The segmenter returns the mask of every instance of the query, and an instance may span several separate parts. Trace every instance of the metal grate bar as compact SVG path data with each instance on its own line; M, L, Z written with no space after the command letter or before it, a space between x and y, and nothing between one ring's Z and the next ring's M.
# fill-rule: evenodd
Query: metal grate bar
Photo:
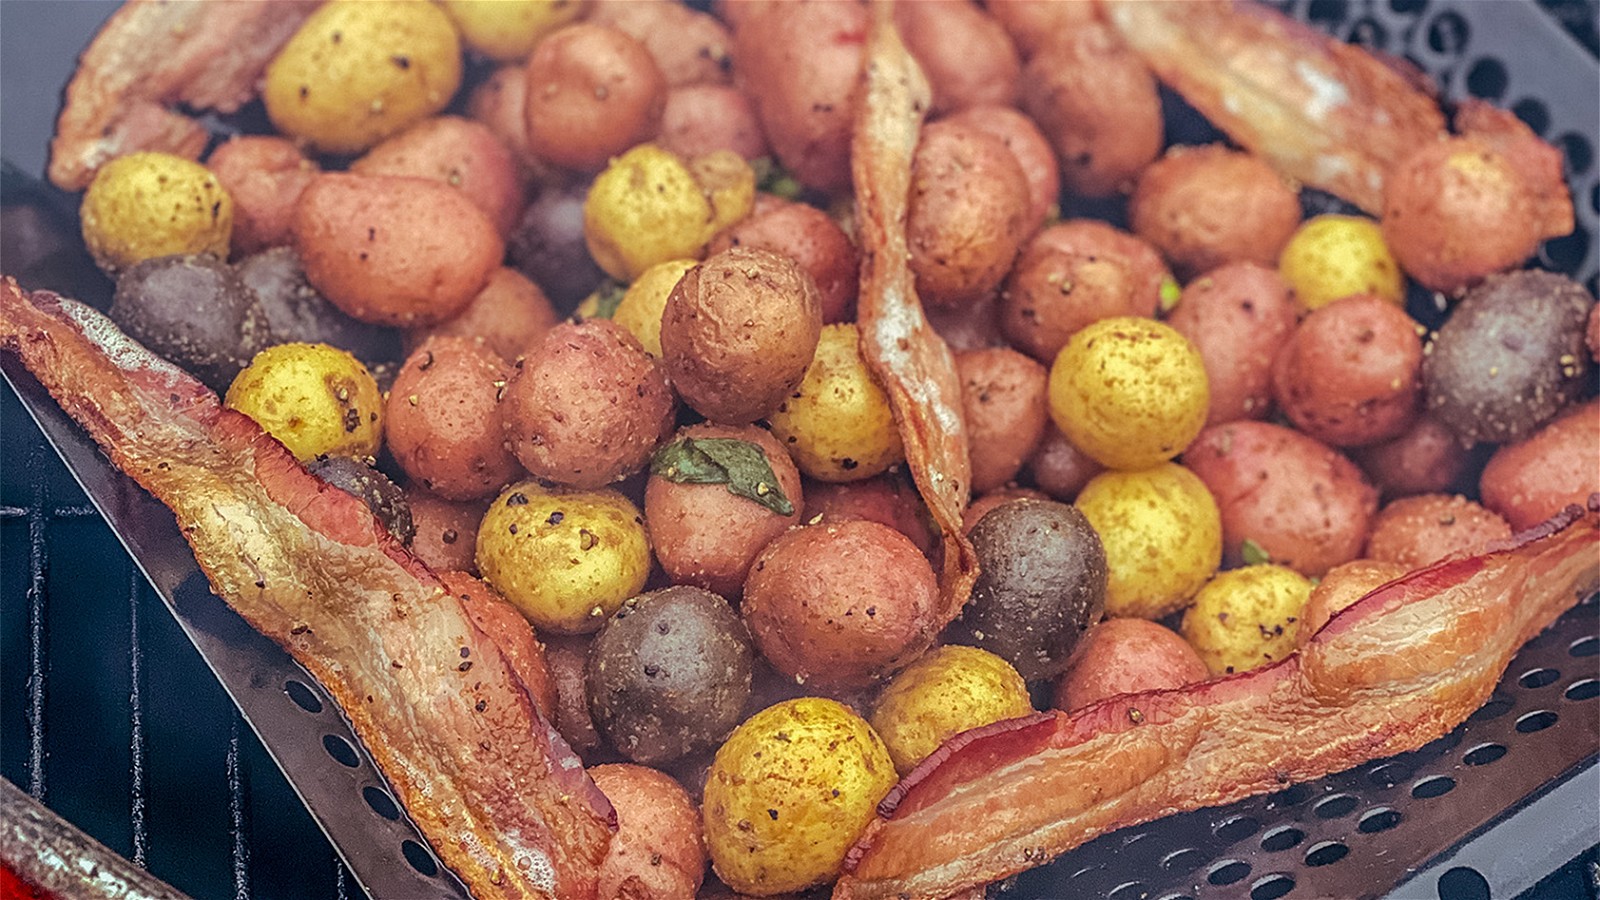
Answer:
M227 781L229 797L230 831L232 842L232 865L236 900L250 900L251 896L249 868L250 850L247 839L246 828L247 813L245 792L246 786L241 757L241 716L236 710L230 714L230 726L226 759Z
M27 465L32 477L32 502L27 514L29 537L29 562L30 580L28 589L30 653L30 673L28 685L28 718L30 742L28 764L28 794L43 803L45 795L44 760L45 756L44 721L46 663L45 630L45 557L46 547L45 480L42 476L43 445L36 443L30 448Z
M148 835L145 816L147 783L145 768L145 753L146 747L143 723L143 650L141 628L141 602L144 579L136 567L129 566L130 691L129 696L130 720L130 820L132 835L132 861L142 868L147 867Z

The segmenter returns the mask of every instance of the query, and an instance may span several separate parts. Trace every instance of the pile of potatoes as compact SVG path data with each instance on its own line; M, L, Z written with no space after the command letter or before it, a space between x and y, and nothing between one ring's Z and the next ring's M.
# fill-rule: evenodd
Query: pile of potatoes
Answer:
M1223 144L1166 147L1155 79L1086 5L1033 0L899 4L897 23L933 85L933 103L912 168L907 230L917 293L955 355L976 495L966 523L983 571L960 620L939 628L938 534L907 475L894 411L860 350L848 145L868 12L856 4L724 3L713 13L626 0L387 3L334 1L313 14L267 69L262 100L275 131L221 141L203 163L139 153L105 164L82 201L85 242L118 286L111 314L130 334L194 372L336 486L356 492L429 567L477 574L522 612L543 640L557 700L547 712L617 806L621 829L602 874L602 896L694 896L710 862L734 892L774 895L828 882L885 791L955 733L1032 711L1030 694L1069 711L1121 692L1172 687L1281 660L1365 590L1455 553L1471 553L1599 489L1595 298L1562 275L1516 269L1534 247L1500 241L1480 255L1431 231L1469 217L1473 173L1444 144L1409 159L1383 221L1337 213L1303 219L1299 190L1258 159ZM1454 308L1436 329L1407 313L1428 293ZM1440 178L1456 179L1451 209L1431 212L1422 195Z

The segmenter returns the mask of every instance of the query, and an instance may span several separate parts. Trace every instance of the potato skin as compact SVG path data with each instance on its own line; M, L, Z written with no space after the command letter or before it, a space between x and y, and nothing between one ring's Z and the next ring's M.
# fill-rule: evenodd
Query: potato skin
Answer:
M287 139L274 136L239 135L231 138L212 153L205 163L234 202L234 218L230 244L233 254L244 256L289 243L289 227L295 205L302 191L318 174L320 168Z
M1070 666L1057 681L1053 695L1055 708L1072 712L1114 695L1175 688L1206 680L1211 674L1192 646L1176 633L1156 622L1132 618L1110 618L1090 629Z
M777 671L814 691L833 692L860 689L889 676L921 654L932 641L939 588L930 564L910 540L890 527L869 521L847 521L796 528L774 539L756 559L745 585L741 611L761 652Z
M947 119L924 127L913 159L906 228L911 267L921 299L937 307L970 304L990 294L1006 276L1030 226L1028 185L1015 155L1000 140L974 128Z
M1068 33L1082 26L1099 21L1098 7L1094 4L1063 2L1056 0L991 0L986 5L987 10L1006 30L1024 59L1030 58L1046 45L1055 41L1058 35Z
M719 210L686 161L654 144L641 144L614 159L594 181L585 198L583 208L583 234L588 251L605 272L622 281L632 281L651 266L674 258L701 258L705 244L717 230L748 213L748 204L739 212ZM753 200L753 174L749 185Z
M1490 459L1481 476L1480 492L1484 506L1505 517L1516 531L1522 531L1543 521L1570 504L1584 505L1591 493L1600 492L1600 478L1595 465L1595 448L1600 445L1600 401L1592 399L1569 410L1524 440L1501 447Z
M198 163L168 153L138 152L118 157L100 168L85 193L80 207L81 233L88 250L100 268L112 276L139 261L170 255L208 253L225 260L229 253L234 211L233 200L216 175Z
M1342 299L1313 311L1300 324L1276 356L1273 368L1274 396L1280 408L1300 430L1335 447L1364 445L1396 437L1417 417L1420 398L1423 349L1418 326L1403 310L1378 297L1359 295Z
M1075 505L1093 527L1105 548L1107 575L1105 610L1109 616L1157 619L1183 608L1219 567L1223 547L1223 521L1217 502L1201 479L1187 469L1174 463L1164 463L1148 469L1135 471L1107 471L1091 479L1075 500Z
M1278 564L1257 564L1220 573L1198 593L1183 618L1180 630L1214 676L1247 671L1282 659L1295 651L1300 619L1313 585L1303 574Z
M660 337L661 321L672 290L688 271L699 264L693 259L677 259L658 263L645 270L628 286L611 317L612 321L626 329L636 338L647 353L658 359L662 356Z
M549 300L539 286L515 269L501 266L491 273L485 285L458 314L440 323L407 332L408 343L419 344L432 336L452 336L482 340L488 348L507 363L512 363L533 350L560 318Z
M933 117L985 103L1007 105L1015 102L1022 68L1016 49L1002 26L976 4L963 0L928 0L895 5L894 18L904 42L928 80L933 98L929 112Z
M716 255L685 274L671 291L661 324L662 360L679 393L690 406L713 421L725 424L746 424L771 413L800 382L816 350L822 325L820 299L815 284L792 260L766 251L737 247Z
M1264 422L1240 421L1205 429L1184 454L1183 464L1203 481L1220 508L1226 562L1236 565L1242 560L1241 543L1250 539L1273 560L1314 578L1334 566L1358 558L1377 506L1377 493L1353 463L1328 446L1290 429Z
M1372 294L1399 305L1404 303L1404 278L1376 222L1364 217L1327 214L1307 219L1293 234L1279 255L1278 272L1291 287L1298 308L1303 312L1312 311L1344 297L1360 294Z
M378 144L351 165L349 171L359 174L405 176L431 179L458 190L485 214L502 237L510 233L520 216L523 203L521 182L511 149L483 123L455 116L441 116L421 122Z
M858 253L854 244L834 220L821 210L807 204L785 202L763 209L758 206L751 215L713 238L707 249L711 255L738 246L767 250L789 257L811 276L818 289L824 324L853 321L859 277Z
M751 565L768 543L800 520L805 501L800 475L781 444L767 430L754 426L726 426L703 424L681 429L673 439L721 438L745 441L758 445L768 462L785 497L793 504L794 512L785 517L756 502L730 493L726 485L677 483L652 473L646 483L644 505L651 542L662 567L674 584L692 584L728 598L740 596Z
M588 12L588 20L614 27L642 42L656 63L669 87L725 84L731 80L731 35L725 25L714 16L674 2L637 2L633 0L592 0Z
M431 3L369 3L341 0L324 5L307 18L266 68L262 92L267 113L278 130L330 153L356 153L444 108L461 84L462 62L460 42L455 27L441 7Z
M774 435L782 441L802 472L814 479L832 482L854 481L878 475L904 459L904 449L888 398L867 367L861 351L859 329L851 322L822 327L815 351L799 383L768 417Z
M370 372L351 354L326 344L279 344L260 352L226 390L224 405L252 417L265 431L283 443L303 463L322 455L375 456L383 442L383 398Z
M1327 571L1313 588L1302 613L1296 638L1297 645L1303 648L1333 616L1352 605L1376 588L1407 574L1408 568L1397 564L1362 558L1340 564Z
M1184 288L1177 306L1166 322L1190 340L1200 352L1210 390L1206 426L1242 419L1265 419L1272 406L1272 365L1275 356L1296 330L1296 318L1288 287L1275 270L1248 261L1225 265L1190 282Z
M855 520L875 521L899 531L931 559L935 551L935 529L923 500L907 474L895 472L849 482L803 481L806 503L802 520L809 524L832 523Z
M487 217L460 192L433 181L404 177L325 173L302 192L290 229L309 282L345 313L361 321L406 327L430 325L456 315L483 287L504 256L504 243Z
M990 491L1012 480L1042 439L1048 424L1047 373L1042 365L1007 347L956 353L956 369L962 388L963 405L971 462L971 490L978 493Z
M1052 147L1037 125L1028 116L1008 105L977 104L950 115L947 120L972 128L1001 140L1014 155L1022 171L1028 188L1029 211L1024 230L1030 233L1039 227L1058 209L1061 191L1060 171Z
M447 500L474 500L492 495L522 472L518 462L506 447L497 408L499 390L509 376L509 366L485 346L465 338L441 336L428 339L406 360L394 382L384 409L388 449L408 477Z
M684 789L668 775L640 765L608 764L587 769L589 775L612 804L617 813L618 829L599 868L597 898L629 897L642 890L647 897L694 897L703 879L706 861L700 813Z
M1142 173L1129 205L1130 229L1159 249L1180 277L1189 278L1231 262L1252 262L1265 266L1275 265L1280 251L1300 223L1301 212L1297 192L1260 158L1215 144L1196 147L1175 146Z
M1105 468L1076 447L1053 423L1047 425L1045 435L1027 465L1033 483L1056 500L1070 503L1091 479Z
M462 42L470 48L498 62L525 58L545 35L583 13L583 4L556 0L495 0L491 3L480 0L443 0L442 5L460 31Z
M506 384L501 397L501 423L505 437L517 459L537 478L574 487L597 487L617 481L643 467L658 444L671 432L676 405L665 371L623 328L605 319L565 323L553 327Z
M599 171L611 157L657 134L668 85L645 45L617 28L589 22L581 22L562 28L538 43L528 61L525 112L529 148L540 158L577 171Z
M879 697L869 722L883 740L898 772L904 776L948 739L963 731L1033 712L1025 681L1009 663L992 653L973 647L949 645L933 649L895 677Z
M685 157L692 157L720 150L729 150L748 160L767 155L768 149L750 98L738 89L723 84L694 84L671 89L665 99L658 142L666 149Z
M1009 486L996 489L977 497L969 503L962 516L962 531L970 537L972 530L985 515L999 506L1015 500L1027 500L1048 501L1053 500L1049 495L1041 491L1025 487Z
M477 531L488 504L481 501L450 501L428 492L415 485L409 485L404 489L416 532L411 544L411 552L436 572L449 571L476 572L475 549Z
M1376 560L1396 563L1409 571L1427 566L1452 555L1479 553L1489 541L1509 538L1513 531L1504 518L1461 496L1435 493L1400 498L1384 506L1373 519L1365 556Z
M590 254L585 234L585 203L588 191L587 186L580 184L574 186L548 185L532 199L507 243L511 263L539 286L559 311L568 312L601 282L605 274Z
M274 334L257 295L242 282L235 269L211 255L155 257L135 264L120 275L108 315L127 335L161 356L185 369L214 390L224 391L260 350L287 337Z
M1472 448L1439 420L1423 413L1401 434L1387 441L1356 448L1351 456L1385 497L1445 491L1458 481L1472 465Z

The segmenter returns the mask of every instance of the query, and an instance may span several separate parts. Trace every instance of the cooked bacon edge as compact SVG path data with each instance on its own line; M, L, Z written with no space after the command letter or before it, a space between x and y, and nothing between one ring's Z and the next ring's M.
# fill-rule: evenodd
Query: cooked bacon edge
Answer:
M202 125L168 107L177 104L232 113L256 95L257 83L268 62L318 4L318 0L262 0L258 2L209 2L205 0L132 0L116 10L85 51L69 85L51 146L50 182L68 191L86 188L101 165L120 155L142 150L163 151L193 159L202 153L208 137Z
M1184 688L1113 697L1073 714L1041 713L973 730L951 740L890 792L874 821L846 859L847 875L835 886L834 900L945 897L960 889L1013 875L1107 832L1178 812L1231 802L1421 746L1453 729L1486 701L1517 649L1600 584L1600 494L1590 496L1587 513L1575 505L1542 525L1476 556L1446 560L1379 588L1333 618L1301 652L1269 667Z
M550 692L537 659L542 652L527 624L481 582L459 574L436 576L389 536L360 501L310 475L285 448L243 415L224 408L211 390L122 335L108 319L88 307L43 291L27 297L9 277L0 286L0 347L15 352L69 414L89 432L116 465L171 509L215 591L256 628L287 648L334 696L417 825L477 898L593 897L616 814L538 707Z
M1105 15L1157 76L1238 143L1266 160L1284 175L1338 196L1375 215L1381 212L1384 180L1389 170L1417 148L1445 134L1445 120L1435 100L1408 77L1367 51L1338 41L1261 4L1220 0L1102 0Z
M884 387L892 405L912 475L942 535L941 626L958 616L977 576L977 557L961 526L970 491L970 463L962 413L960 387L951 350L933 330L916 295L905 231L912 160L931 95L925 78L902 42L892 20L892 3L881 0L873 5L862 93L852 133L851 160L862 259L858 317L863 353L870 369Z

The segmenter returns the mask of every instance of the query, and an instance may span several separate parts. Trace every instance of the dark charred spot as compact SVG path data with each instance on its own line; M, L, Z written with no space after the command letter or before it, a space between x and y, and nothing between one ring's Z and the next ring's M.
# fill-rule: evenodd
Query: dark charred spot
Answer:
M396 55L391 57L391 61L395 66L403 71L409 70L411 63L409 57L402 55Z
M528 498L521 492L512 493L507 499L505 504L509 507L514 507L528 505ZM553 514L552 518L556 515L560 514Z
M560 524L564 518L564 512L557 510L559 511L553 511L547 519L547 524L552 526Z

